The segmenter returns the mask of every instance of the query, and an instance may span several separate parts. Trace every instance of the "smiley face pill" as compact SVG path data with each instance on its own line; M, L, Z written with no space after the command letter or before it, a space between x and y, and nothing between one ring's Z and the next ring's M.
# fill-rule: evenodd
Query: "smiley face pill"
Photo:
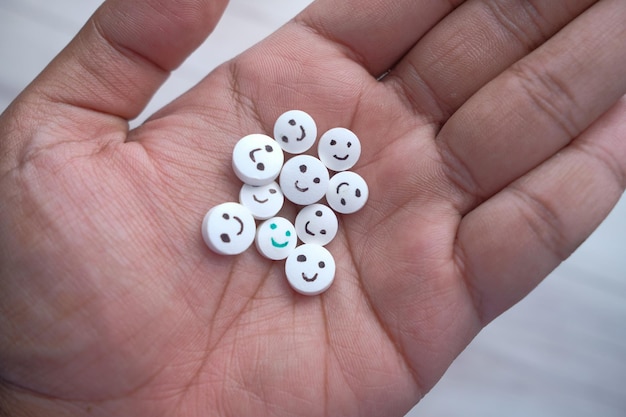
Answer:
M318 145L318 155L320 159L328 169L335 171L344 171L353 167L359 159L361 154L361 146L360 141L356 135L348 129L339 127L329 130L321 136Z
M295 228L289 220L281 217L274 217L260 224L257 230L255 241L256 246L259 252L265 257L272 260L279 260L287 258L297 245L297 236Z
M368 186L364 179L359 175L351 171L344 171L336 174L330 179L326 197L328 203L333 210L343 214L349 214L354 213L362 208L367 201L369 194Z
M276 181L264 186L252 186L248 184L244 184L241 189L239 195L239 199L240 203L250 210L254 218L260 220L266 220L276 215L280 210L284 203L284 196L279 186Z
M291 110L284 113L276 120L274 128L274 138L285 152L292 154L299 154L304 152L312 147L317 137L317 127L313 118L305 112L300 110Z
M322 204L315 204L304 207L298 214L295 220L295 226L297 234L301 241L305 243L314 244L324 246L332 241L338 232L338 220L333 210Z
M202 223L202 236L204 241L210 249L219 254L228 255L235 255L244 252L252 243L255 237L256 225L253 217L249 210L240 204L232 202L227 202L214 207L207 212Z
M238 178L243 182L250 185L257 186L267 185L277 178L284 163L284 155L282 150L275 140L268 136L261 134L252 134L244 137L238 141L233 150L232 165L234 171Z
M313 244L304 244L294 249L287 259L285 265L285 272L289 283L294 290L301 294L310 296L317 295L327 290L332 284L334 280L336 268L335 260L332 255L328 250L321 246Z
M320 160L309 155L300 155L290 159L285 163L280 175L279 182L284 195L287 199L296 204L306 206L318 202L326 193L329 181L329 174L327 169Z

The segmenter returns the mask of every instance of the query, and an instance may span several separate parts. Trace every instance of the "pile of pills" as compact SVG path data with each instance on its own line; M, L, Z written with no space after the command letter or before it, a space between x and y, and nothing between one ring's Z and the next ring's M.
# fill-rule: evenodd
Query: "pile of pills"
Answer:
M349 214L361 210L368 198L368 186L362 177L349 170L357 163L361 152L360 140L352 131L340 127L331 129L320 137L317 150L319 159L309 155L301 155L313 146L317 138L317 126L311 115L299 110L291 110L281 115L274 125L274 138L261 134L251 134L240 139L233 149L232 166L237 177L244 183L239 194L239 203L227 202L211 208L204 217L202 225L202 236L208 247L218 254L233 255L242 253L254 243L259 253L270 260L285 260L285 274L292 288L303 295L317 295L328 289L334 280L336 267L334 257L324 246L331 242L338 232L338 220L335 212ZM293 222L277 215L283 206L285 198L301 208ZM294 155L285 162L285 152ZM328 206L320 203L324 197ZM329 170L335 173L331 178Z

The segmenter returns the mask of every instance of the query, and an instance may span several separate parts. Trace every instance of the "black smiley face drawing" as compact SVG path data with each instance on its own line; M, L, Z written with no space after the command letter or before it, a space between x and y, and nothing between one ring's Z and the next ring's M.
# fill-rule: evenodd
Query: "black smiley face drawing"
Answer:
M310 227L311 226L311 222L310 220L306 222L304 227L305 233L309 235L314 237L318 233L322 235L326 235L327 233L326 229L321 229L316 233L312 231ZM315 215L315 216L320 218L323 217L323 212L320 210L316 210Z
M279 212L282 207L284 202L284 198L279 186L275 181L262 186L251 186L245 183L242 187L239 194L239 200L241 204L248 208L254 217L259 220L265 220L275 216Z
M327 205L316 203L302 208L296 217L295 222L295 226L298 236L302 242L323 246L331 242L335 237L338 231L338 220L336 215Z
M336 174L332 177L329 183L329 188L326 197L328 203L331 208L340 213L345 214L353 213L361 209L367 201L369 196L369 190L366 182L361 176L351 171L344 171Z
M238 203L230 202L226 202L214 207L207 212L203 220L202 227L202 236L207 246L215 252L220 254L229 255L239 254L247 249L253 242L256 230L254 218L249 210L244 206Z
M261 186L266 185L275 180L279 174L284 162L284 155L282 150L274 139L268 136L261 134L252 134L244 137L238 141L233 150L232 159L232 166L236 175L243 183L255 186Z
M346 161L350 156L349 152L344 154L345 155L340 156L336 154L332 154L332 157L339 161ZM331 139L329 143L331 147L337 147L337 142L335 139ZM345 147L349 150L352 146L352 142L348 141L345 145Z
M226 221L230 221L231 219L237 223L238 223L239 227L239 228L236 232L236 236L240 236L243 233L244 229L244 224L241 218L235 215L232 216L227 213L223 213L222 215L222 219ZM220 238L223 243L231 243L231 238L229 233L222 233L221 235L220 233Z
M319 271L317 272L316 272L312 275L308 275L307 272L303 272L302 271L301 276L303 280L309 283L314 282L318 277L320 273ZM296 257L297 262L301 263L305 263L308 261L306 255L302 254L301 254ZM323 270L326 266L325 262L324 261L320 261L316 264L320 271Z
M343 128L333 128L326 132L320 139L318 147L318 154L320 158L329 169L336 171L344 171L354 166L359 159L361 154L361 146L360 141L356 135L350 130Z
M350 188L350 184L347 182L341 182L336 188L336 194L340 197L339 201L342 206L346 206L347 204L346 198L350 197L344 193L345 194L342 194L341 187L345 187ZM353 193L354 194L354 198L358 199L362 197L362 193L359 187L355 185Z
M315 176L311 178L305 174L307 174L308 168L306 164L301 164L299 167L299 172L306 175L294 182L294 186L297 191L304 193L308 192L312 184L320 184L321 180L320 176Z
M304 126L300 125L298 125L300 131L298 132L299 136L296 135L295 140L297 142L299 142L305 139L307 135L306 131ZM284 143L288 143L290 139L287 135L282 135L281 139ZM294 119L290 119L288 122L289 125L294 127L298 124L297 123Z
M305 206L315 203L321 199L327 191L329 176L327 169L320 160L309 155L299 155L290 159L285 163L280 175L279 183L285 198L296 204Z
M250 151L249 153L249 157L251 161L255 164L257 170L260 171L264 171L266 167L264 163L259 161L257 161L257 158L261 159L260 158L257 154L258 152L262 152L263 150L267 153L271 153L274 152L274 148L270 145L266 145L262 148L256 148Z
M278 117L274 126L274 137L281 148L288 153L297 154L303 153L313 145L317 137L317 127L312 117L303 111L297 110L290 110Z
M327 290L334 281L336 269L336 263L331 253L325 247L315 244L305 244L296 247L288 257L285 264L285 272L289 283L293 289L302 294L307 295L317 295Z
M271 195L269 196L265 196L263 195L259 196L253 192L252 196L254 201L260 204L265 204L269 202L271 196L276 194L279 192L274 188L270 188L266 191Z

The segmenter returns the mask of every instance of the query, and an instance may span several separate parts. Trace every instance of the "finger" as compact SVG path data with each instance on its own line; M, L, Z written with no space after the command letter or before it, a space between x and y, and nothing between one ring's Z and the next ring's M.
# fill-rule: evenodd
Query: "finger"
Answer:
M516 0L481 0L466 2L430 31L404 58L385 81L397 84L412 103L418 104L425 113L434 115L438 122L444 121L481 87L515 62L543 43L574 18L596 1L580 0L561 2L546 0L522 1Z
M228 0L110 0L103 4L69 45L36 80L31 90L45 95L50 102L66 104L128 119L136 118L153 94L175 68L202 42L217 23L226 5Z
M316 0L292 21L254 47L218 68L191 90L151 117L148 122L133 132L133 140L156 149L163 140L153 132L165 124L161 122L166 119L169 126L185 120L184 131L194 133L168 135L167 144L175 142L191 150L206 149L206 155L214 158L218 144L204 140L210 136L227 137L236 140L250 131L272 132L275 119L288 109L299 108L315 116L320 131L338 126L357 126L363 122L353 120L359 95L363 96L368 87L379 84L363 70L362 65L372 74L379 74L393 64L427 31L463 0L402 0L394 2L374 0L350 0L344 1ZM367 126L380 126L379 120L385 120L386 115L379 114L378 101L375 109L358 112L367 115ZM217 153L224 158L219 165L227 161L229 142ZM364 163L376 152L373 147L362 155ZM192 115L197 122L192 127L181 115ZM215 127L214 120L220 120L220 125ZM388 108L397 103L394 95L393 102ZM208 94L209 91L223 94Z
M579 138L561 152L468 214L462 221L458 233L457 254L470 286L474 291L485 323L491 320L523 297L578 246L582 243L607 215L626 187L626 105L626 99L622 99L605 115L596 122Z
M365 0L367 1L351 0L338 2L333 0L318 0L296 18L297 22L310 29L322 37L342 46L350 57L358 61L374 76L378 76L396 63L417 40L447 14L464 0L402 0L393 2L387 1Z
M483 88L452 116L442 129L436 142L440 149L450 183L460 191L456 202L461 213L465 213L481 200L487 198L561 149L615 103L626 91L626 27L623 23L626 19L626 4L620 0L605 0L592 7L540 48L518 63Z

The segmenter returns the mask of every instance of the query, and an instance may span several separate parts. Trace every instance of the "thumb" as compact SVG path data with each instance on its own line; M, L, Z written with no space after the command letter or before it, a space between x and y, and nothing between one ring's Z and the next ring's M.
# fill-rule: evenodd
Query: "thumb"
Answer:
M109 0L102 5L70 44L35 81L33 86L52 102L68 104L127 119L135 118L146 105L151 97L171 72L204 40L217 24L227 4L227 0Z

